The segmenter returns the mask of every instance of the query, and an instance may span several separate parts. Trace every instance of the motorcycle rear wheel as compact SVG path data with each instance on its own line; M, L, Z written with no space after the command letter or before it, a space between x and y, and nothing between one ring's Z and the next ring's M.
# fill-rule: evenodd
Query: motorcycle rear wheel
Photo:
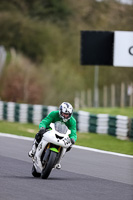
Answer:
M57 153L52 151L51 150L50 155L45 168L42 170L41 175L42 180L43 179L47 179L51 171L54 166L57 155Z

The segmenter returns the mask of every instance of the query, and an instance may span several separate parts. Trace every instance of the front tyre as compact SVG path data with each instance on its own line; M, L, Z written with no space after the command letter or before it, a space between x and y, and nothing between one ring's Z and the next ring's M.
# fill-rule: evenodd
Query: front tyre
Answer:
M57 153L53 151L52 152L51 150L50 155L45 168L42 170L41 177L43 179L47 179L51 171L54 166L57 155Z

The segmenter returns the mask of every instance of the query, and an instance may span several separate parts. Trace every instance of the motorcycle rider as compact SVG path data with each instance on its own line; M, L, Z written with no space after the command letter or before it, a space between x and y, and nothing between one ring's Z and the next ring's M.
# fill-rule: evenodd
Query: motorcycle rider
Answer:
M39 125L40 130L39 131L35 136L35 138L32 147L31 152L30 150L28 154L31 159L35 155L37 147L40 142L42 138L44 133L49 130L50 126L50 123L54 123L58 121L65 123L65 124L71 132L70 136L69 134L71 145L67 150L68 152L71 149L73 144L75 144L76 140L77 140L76 127L76 121L74 117L72 116L73 112L73 108L71 104L67 102L63 102L59 107L59 110L55 111L53 111L42 120ZM61 167L60 161L63 156L62 154L55 168L60 169Z

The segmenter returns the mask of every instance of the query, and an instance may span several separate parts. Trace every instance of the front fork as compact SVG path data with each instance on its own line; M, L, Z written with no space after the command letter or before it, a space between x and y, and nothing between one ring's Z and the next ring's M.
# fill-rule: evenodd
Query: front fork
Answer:
M58 146L48 143L45 148L45 152L43 157L42 158L42 166L44 167L47 162L51 151L58 153L57 154L57 155L54 165L58 162L59 159L61 154L62 154L62 147Z
M50 152L51 151L53 151L57 153L57 157L54 164L55 165L60 163L62 158L63 158L66 152L66 148L63 148L59 146L60 147L55 146L54 148L53 144L51 148L49 143L47 146L47 148L44 155L42 162L43 166L45 165L48 159Z

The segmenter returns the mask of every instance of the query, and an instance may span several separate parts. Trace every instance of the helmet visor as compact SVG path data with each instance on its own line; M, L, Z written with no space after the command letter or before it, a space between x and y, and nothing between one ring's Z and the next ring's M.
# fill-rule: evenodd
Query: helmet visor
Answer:
M71 114L69 113L63 113L62 111L62 115L64 119L66 119L70 118Z

